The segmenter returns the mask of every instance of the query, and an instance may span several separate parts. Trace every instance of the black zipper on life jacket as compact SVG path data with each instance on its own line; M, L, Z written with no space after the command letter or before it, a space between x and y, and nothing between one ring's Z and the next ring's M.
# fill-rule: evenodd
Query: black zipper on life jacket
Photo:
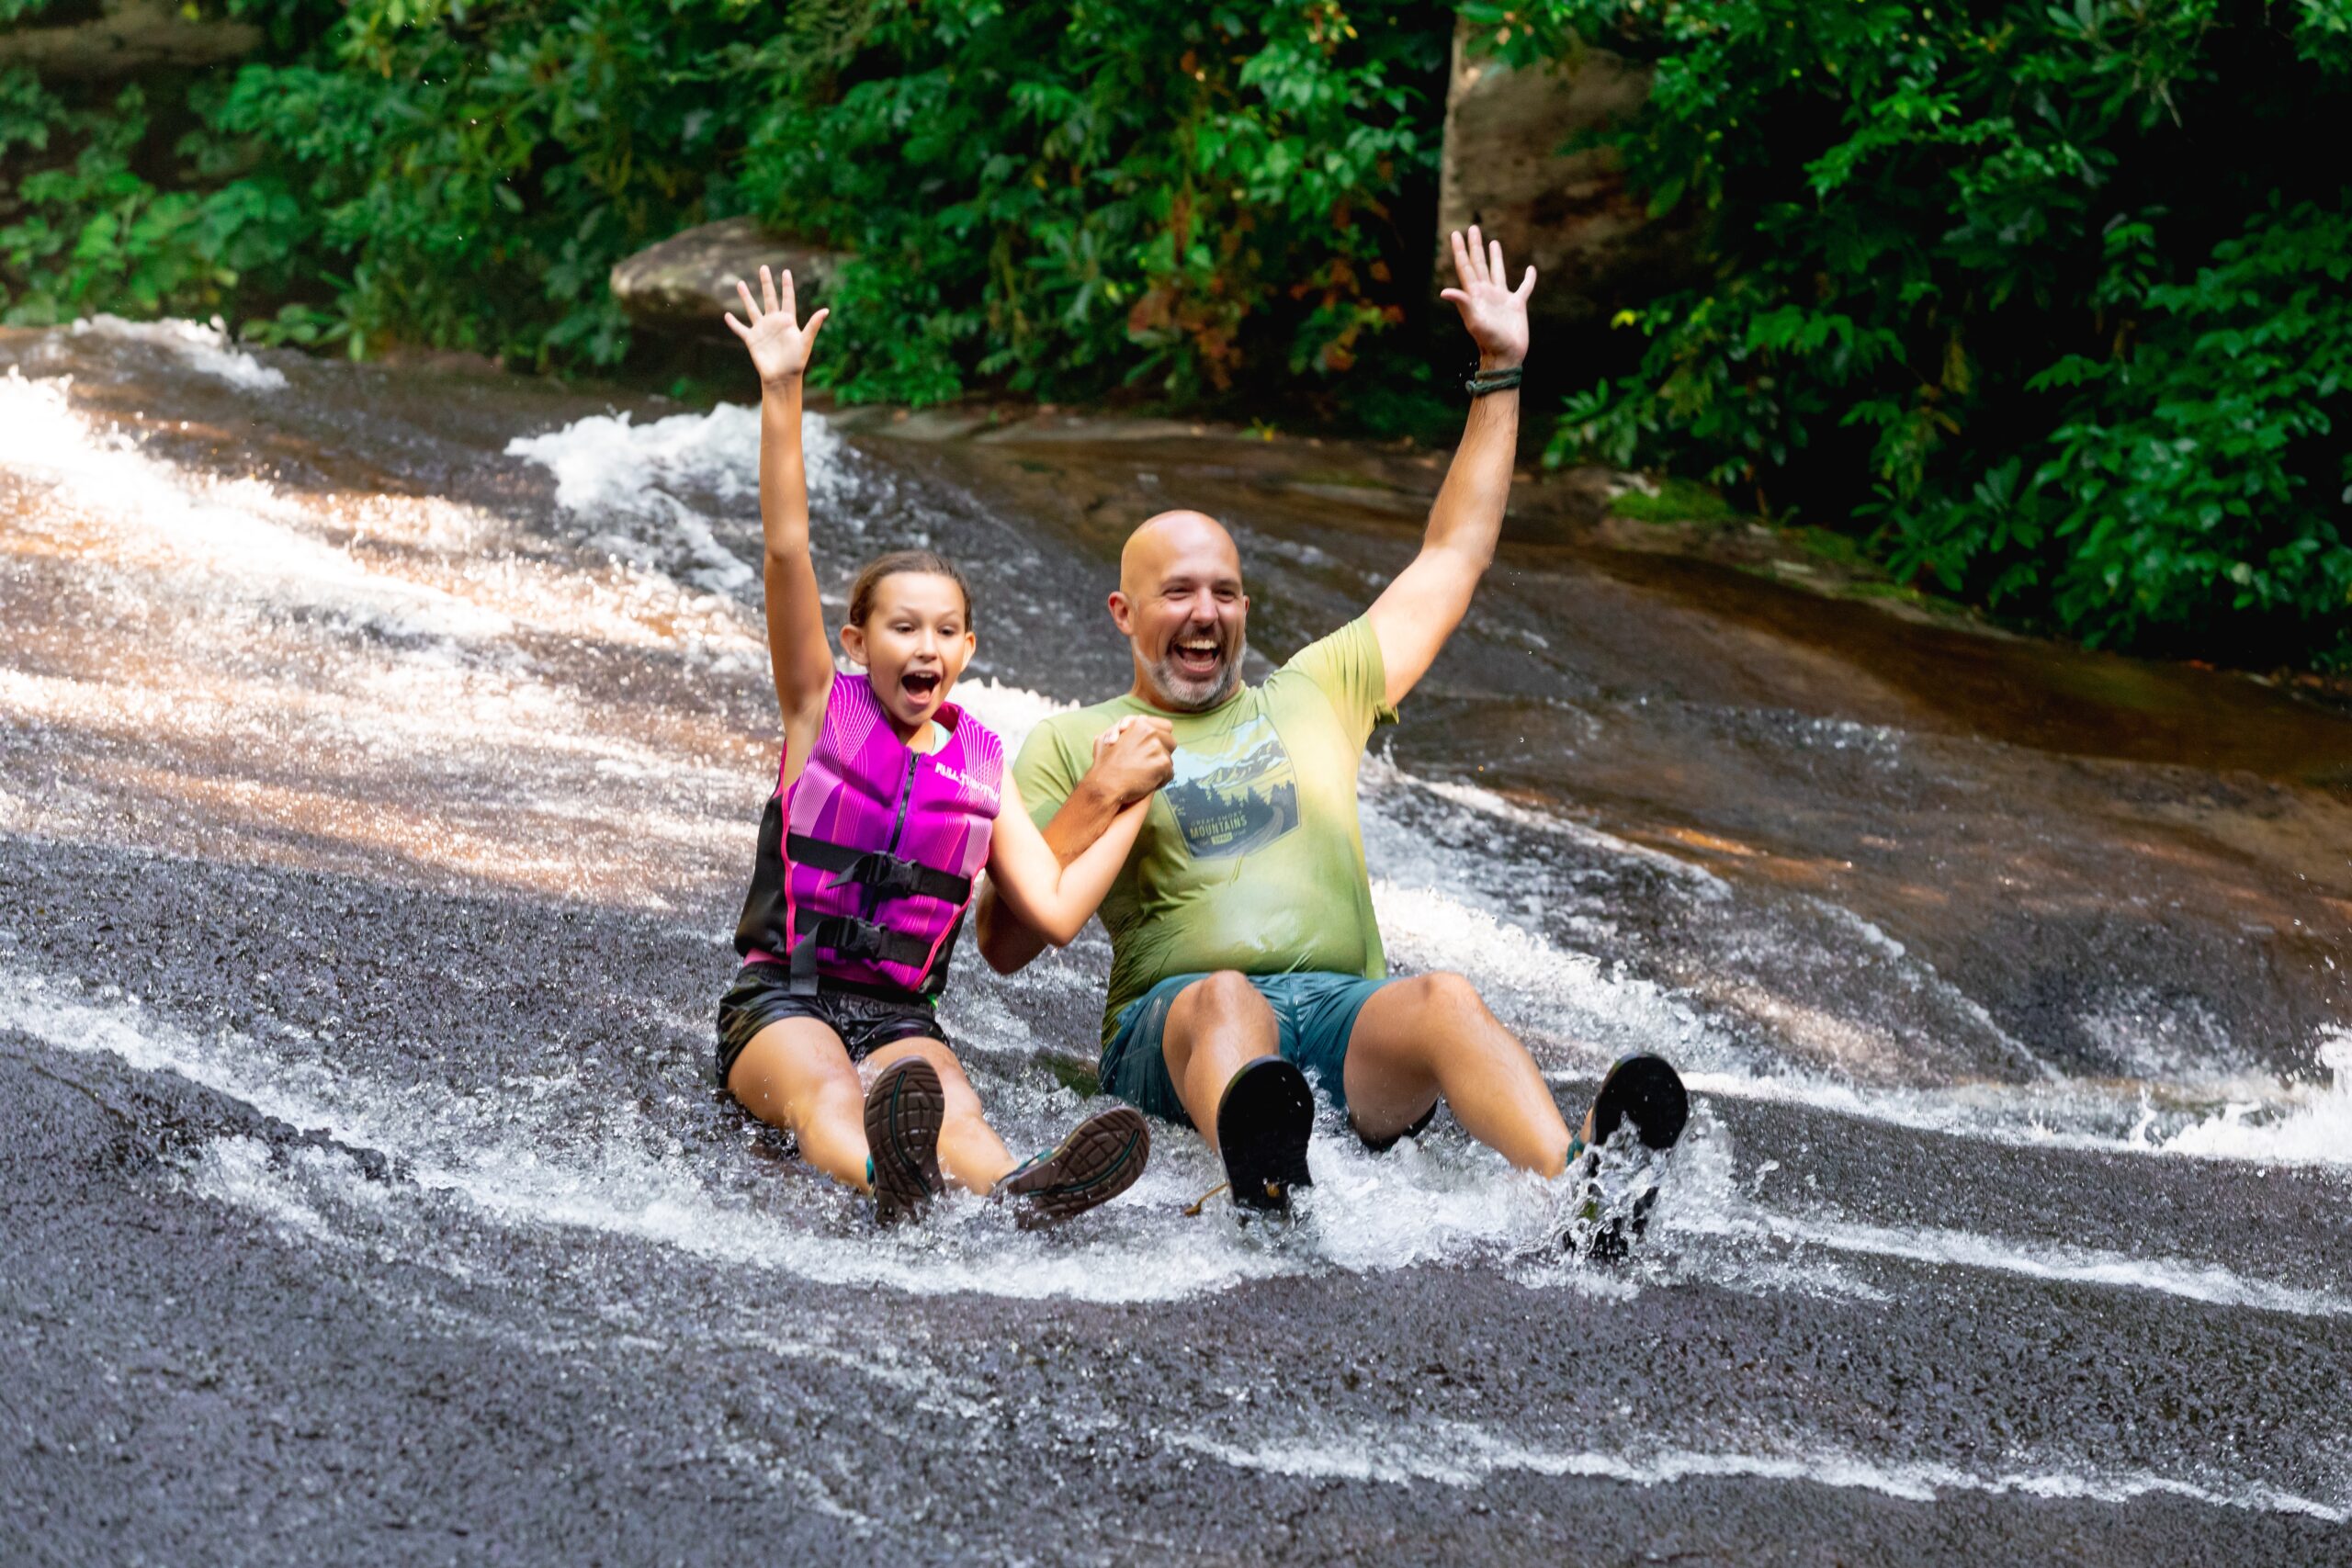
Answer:
M893 828L885 848L885 854L895 855L910 809L915 773L920 758L910 747ZM866 917L870 921L878 910L881 897L878 892L869 891L865 900Z
M886 849L886 853L895 854L910 808L915 773L920 759L919 754L910 749L893 829Z

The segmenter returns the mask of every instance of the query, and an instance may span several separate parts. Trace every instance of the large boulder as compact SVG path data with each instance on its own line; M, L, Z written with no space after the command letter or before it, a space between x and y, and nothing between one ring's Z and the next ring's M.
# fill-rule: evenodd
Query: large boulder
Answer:
M157 69L206 67L232 62L257 51L264 40L263 29L248 22L220 18L191 18L166 0L105 0L99 16L63 25L19 27L0 33L0 68L23 65L51 80L114 80Z
M1503 244L1513 266L1532 261L1543 280L1532 303L1537 314L1580 324L1648 293L1690 267L1690 236L1684 226L1650 220L1645 203L1629 191L1614 155L1603 150L1561 152L1573 136L1638 111L1650 91L1648 68L1591 47L1566 60L1515 69L1481 49L1486 35L1464 20L1454 38L1441 172L1438 241L1442 276L1452 277L1445 235L1475 221Z
M624 259L613 266L608 282L614 297L632 321L651 327L718 329L725 312L740 306L734 284L740 278L751 283L756 293L758 266L792 270L805 312L808 299L821 293L838 269L842 256L764 231L754 219L734 218L694 227Z

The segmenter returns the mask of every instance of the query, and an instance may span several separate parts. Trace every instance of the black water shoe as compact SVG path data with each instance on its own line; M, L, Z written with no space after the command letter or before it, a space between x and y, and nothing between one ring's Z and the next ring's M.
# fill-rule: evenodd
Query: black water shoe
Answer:
M1223 1092L1216 1115L1217 1139L1233 1201L1244 1208L1267 1213L1288 1213L1293 1189L1312 1186L1306 1156L1314 1113L1313 1097L1302 1071L1281 1056L1268 1055L1250 1061L1236 1073Z
M1140 1111L1122 1105L1085 1121L1058 1146L1033 1157L1001 1179L990 1195L1012 1205L1016 1224L1024 1230L1054 1224L1106 1201L1131 1187L1145 1170L1149 1152L1148 1124Z
M1623 1056L1612 1066L1597 1092L1589 1115L1587 1132L1579 1144L1606 1145L1628 1119L1633 1122L1642 1145L1656 1153L1671 1149L1678 1142L1689 1120L1689 1094L1674 1068L1661 1056L1645 1053Z
M876 1076L865 1100L864 1125L869 1147L868 1173L878 1224L888 1224L922 1213L943 1185L937 1156L937 1143L944 1120L944 1094L936 1068L920 1056L906 1056L887 1065Z
M1665 1160L1679 1142L1689 1120L1688 1092L1672 1066L1655 1054L1635 1054L1614 1063L1597 1093L1581 1136L1572 1145L1566 1175L1582 1188L1564 1245L1577 1255L1608 1261L1623 1259L1644 1233L1658 1194L1657 1180Z

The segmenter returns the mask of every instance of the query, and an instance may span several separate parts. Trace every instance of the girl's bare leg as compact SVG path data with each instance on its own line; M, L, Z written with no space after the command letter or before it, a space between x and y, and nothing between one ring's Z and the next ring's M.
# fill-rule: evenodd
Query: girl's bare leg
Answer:
M864 1129L865 1087L838 1034L825 1024L806 1017L773 1022L755 1034L738 1058L729 1077L728 1089L734 1098L761 1121L796 1134L802 1157L836 1180L859 1191L867 1190L869 1150Z
M919 1037L896 1042L873 1051L857 1067L866 1083L890 1062L910 1055L921 1055L937 1070L946 1104L938 1145L940 1167L949 1179L970 1191L986 1193L1015 1165L1005 1145L984 1121L978 1098L952 1050L940 1041ZM865 1148L861 1132L859 1148Z

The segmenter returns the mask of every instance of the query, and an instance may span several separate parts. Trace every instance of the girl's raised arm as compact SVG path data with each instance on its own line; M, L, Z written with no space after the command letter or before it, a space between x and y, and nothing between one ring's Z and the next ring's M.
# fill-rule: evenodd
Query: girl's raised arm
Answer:
M987 870L997 892L1021 921L1059 948L1073 940L1105 896L1133 846L1153 796L1148 795L1122 808L1100 839L1065 867L1031 819L1009 769L1003 776L1001 809L995 824Z
M782 274L780 292L768 266L760 267L761 300L739 279L737 286L748 321L728 312L727 322L749 351L763 385L760 494L763 537L763 581L766 624L777 699L788 737L820 714L834 673L809 547L809 523L802 437L803 380L812 344L830 311L819 309L803 327L797 321L793 278L788 269Z

